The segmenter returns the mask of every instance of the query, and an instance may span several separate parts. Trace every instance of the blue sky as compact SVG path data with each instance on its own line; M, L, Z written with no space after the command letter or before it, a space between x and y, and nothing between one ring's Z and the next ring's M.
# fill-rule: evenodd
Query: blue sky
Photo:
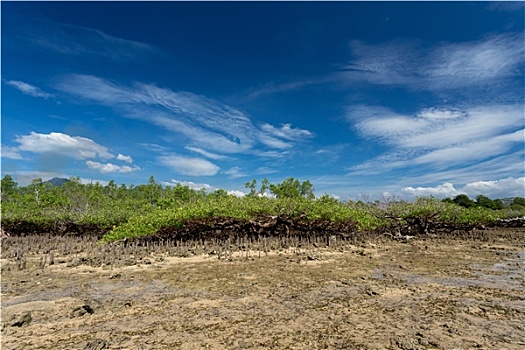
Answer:
M248 191L242 185L253 178L277 183L289 177L312 181L318 196L326 193L345 199L428 196L485 195L494 198L524 196L524 2L336 2L332 3L310 2L213 3L143 2L1 2L2 73L2 176L9 173L23 186L35 178L80 176L83 180L132 184L146 183L151 175L163 185L180 183L211 190L222 188L236 193Z

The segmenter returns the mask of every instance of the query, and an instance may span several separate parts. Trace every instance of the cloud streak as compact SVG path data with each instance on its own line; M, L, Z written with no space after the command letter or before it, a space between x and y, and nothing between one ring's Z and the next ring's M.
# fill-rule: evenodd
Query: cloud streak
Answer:
M374 84L407 86L414 89L436 91L456 90L467 87L474 88L481 86L489 86L505 79L521 76L523 72L524 50L523 33L494 35L477 41L456 43L442 43L430 48L417 41L402 41L398 40L379 45L369 45L357 40L351 41L349 45L353 54L353 59L343 67L339 77L350 83L365 81Z
M355 130L364 137L370 140L381 143L389 147L388 151L360 164L349 167L350 175L373 175L384 174L402 169L410 169L416 166L430 173L426 180L441 180L452 177L456 179L465 172L472 172L468 168L476 166L475 173L479 176L485 172L483 168L491 169L493 160L524 146L525 135L523 120L523 105L494 105L473 107L464 110L440 108L424 109L414 115L403 115L383 107L361 105L349 108L347 117ZM519 168L513 168L512 172L507 174L515 174ZM500 168L507 163L502 162Z
M43 18L38 18L38 20L25 18L17 22L17 16L13 16L8 23L12 28L7 40L8 45L26 49L33 52L35 48L42 52L57 53L65 56L98 58L107 60L108 59L119 62L145 55L160 54L160 50L150 45L136 41L112 36L100 30L86 27L58 22ZM16 44L12 41L16 38Z
M30 84L20 81L12 80L10 81L6 81L5 84L13 87L20 91L24 94L35 97L40 97L45 99L54 97L54 95L43 91L39 88Z
M180 174L190 176L213 176L217 174L220 169L218 166L209 161L199 158L186 157L175 154L166 155L157 157L158 161L163 165L170 168Z
M57 89L68 94L118 109L125 117L143 120L170 131L184 135L189 143L185 148L193 152L197 152L211 159L218 159L226 154L241 153L253 153L254 148L264 146L271 149L288 149L314 135L310 131L294 128L289 124L283 124L280 128L264 122L261 127L256 127L247 115L238 110L208 98L188 92L175 92L152 84L136 83L131 87L123 85L94 76L72 74L59 79L56 85Z

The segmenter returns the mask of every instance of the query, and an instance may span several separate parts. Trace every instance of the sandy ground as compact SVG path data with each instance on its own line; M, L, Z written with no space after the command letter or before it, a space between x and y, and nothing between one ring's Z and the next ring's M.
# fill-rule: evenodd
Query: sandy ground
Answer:
M414 239L407 241L373 241L335 251L321 250L307 253L291 249L266 255L236 256L232 261L218 260L216 256L198 256L178 258L152 254L138 265L93 267L82 265L73 267L57 255L55 265L38 268L36 254L33 265L21 271L15 268L2 269L1 309L2 313L1 348L5 350L18 349L407 349L525 349L525 230L513 230L509 239L500 230L488 241L435 239L429 240ZM10 262L3 256L3 267Z

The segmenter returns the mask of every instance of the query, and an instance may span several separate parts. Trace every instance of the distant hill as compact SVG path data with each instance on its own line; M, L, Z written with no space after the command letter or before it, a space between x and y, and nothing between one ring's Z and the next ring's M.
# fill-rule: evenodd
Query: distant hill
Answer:
M48 183L55 186L61 186L70 181L69 180L69 179L64 178L60 178L56 177L49 180L44 182L44 183Z

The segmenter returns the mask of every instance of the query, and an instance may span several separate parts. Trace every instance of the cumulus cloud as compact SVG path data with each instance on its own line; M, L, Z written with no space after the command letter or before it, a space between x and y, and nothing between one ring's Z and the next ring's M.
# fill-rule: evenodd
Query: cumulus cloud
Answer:
M305 137L309 137L313 136L312 132L298 128L292 128L291 124L284 124L279 128L267 123L266 123L261 126L261 129L267 132L272 135L289 140L295 140L300 139Z
M211 191L216 190L216 188L208 184L204 183L197 183L189 181L185 181L173 179L169 182L163 182L164 185L169 186L174 186L179 184L182 186L186 186L194 190L201 190L203 189L207 191Z
M230 195L232 195L236 197L244 197L246 194L244 192L236 190L229 190L226 192Z
M117 156L117 160L119 160L129 163L133 163L133 161L132 157L123 155L122 154L118 154Z
M130 173L135 171L140 170L140 168L136 166L131 167L129 166L121 166L110 163L103 164L99 162L91 161L86 161L86 165L91 169L100 171L102 173Z
M217 174L220 169L218 166L204 159L198 158L185 157L180 155L170 154L172 155L159 156L157 159L161 164L170 168L182 175L195 176L213 176Z
M451 198L461 194L467 194L469 197L474 198L480 194L493 199L500 198L525 197L525 177L517 178L511 178L489 181L477 181L465 184L457 190L452 183L447 182L433 187L406 187L402 189L402 192L412 196L434 196L440 198L450 197Z
M478 181L466 184L463 189L466 193L472 196L479 194L483 194L490 198L501 198L505 196L512 197L525 197L525 176L520 178L510 178L492 181Z
M452 183L447 182L442 184L435 187L416 187L418 188L410 187L406 187L401 190L409 195L421 197L429 196L433 196L441 198L448 197L454 197L463 192L459 192Z
M107 148L97 143L90 139L78 136L71 136L66 134L55 132L47 134L43 134L32 132L28 135L19 136L14 140L20 145L15 148L19 151L24 151L36 153L45 153L58 154L75 158L80 159L94 158L99 157L105 159L109 159L114 157Z
M17 89L23 93L24 94L35 97L39 97L47 99L48 98L54 97L55 96L51 94L43 91L39 88L24 82L20 81L6 81L5 84L13 87Z
M132 166L126 165L122 166L111 163L103 163L92 160L97 158L106 159L115 159L131 164L133 161L132 157L123 155L119 153L116 157L105 147L88 138L77 136L73 136L56 132L45 134L31 132L30 134L16 137L15 141L19 145L16 147L2 147L2 157L16 159L24 159L20 152L30 152L40 154L45 160L46 165L52 167L69 158L80 160L86 160L85 163L89 169L98 171L102 173L130 173L141 169L137 166ZM58 160L57 164L52 163Z

